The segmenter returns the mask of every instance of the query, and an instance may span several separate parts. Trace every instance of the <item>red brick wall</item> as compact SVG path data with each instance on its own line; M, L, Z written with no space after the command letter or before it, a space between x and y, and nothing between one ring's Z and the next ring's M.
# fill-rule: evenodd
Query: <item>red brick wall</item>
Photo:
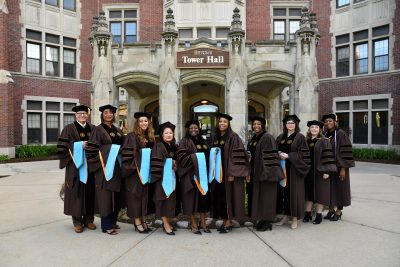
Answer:
M20 24L19 19L21 11L19 6L21 1L6 1L9 13L8 16L8 62L10 71L15 71L19 72L21 68L22 60L22 53L20 41L21 37L22 24Z
M395 2L397 3L396 6L395 15L393 21L393 34L395 38L395 42L393 51L394 63L396 69L400 69L400 2L398 1Z
M9 15L0 11L0 47L3 49L0 49L0 69L3 69L8 70L8 23L8 19Z
M9 102L14 103L14 115L13 113L15 127L14 138L15 145L18 145L22 143L22 125L21 121L24 110L22 110L22 101L25 95L32 96L40 96L64 98L77 98L81 104L90 105L90 84L87 82L75 82L58 80L53 80L45 78L36 78L24 76L13 76L15 83L13 87L14 95L13 100Z
M258 40L266 40L270 39L271 18L270 17L270 0L248 0L246 4L246 40L250 40L250 41L254 42Z
M364 77L354 78L332 81L320 81L319 110L319 118L323 114L332 113L332 108L333 98L337 97L358 96L376 94L390 94L393 99L393 104L392 109L393 115L391 119L391 123L393 126L393 145L400 145L400 74L389 74L387 75L381 75L373 77Z
M141 42L156 41L161 41L161 34L163 30L163 0L140 0L140 18L139 33Z
M331 48L332 44L331 43L331 39L332 35L330 32L330 16L331 10L330 5L330 1L313 1L314 6L313 7L313 11L316 12L317 18L317 24L319 32L321 35L318 46L316 51L317 59L318 74L319 78L331 78L332 76L331 66L330 63L332 59Z
M15 133L14 135L13 114L13 96L14 92L11 84L0 84L0 115L1 113L0 120L0 147L8 147L14 145L14 139Z

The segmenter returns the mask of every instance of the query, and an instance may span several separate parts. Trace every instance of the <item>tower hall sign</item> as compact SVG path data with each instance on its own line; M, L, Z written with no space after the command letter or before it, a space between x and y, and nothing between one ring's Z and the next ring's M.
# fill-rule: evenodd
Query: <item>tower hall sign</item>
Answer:
M222 50L210 48L198 48L177 52L177 68L229 68L229 52Z

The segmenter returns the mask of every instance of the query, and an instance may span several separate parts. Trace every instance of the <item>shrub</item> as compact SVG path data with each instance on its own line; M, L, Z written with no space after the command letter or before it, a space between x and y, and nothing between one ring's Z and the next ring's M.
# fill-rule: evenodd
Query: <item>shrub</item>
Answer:
M16 150L16 157L19 158L31 158L42 157L46 157L57 154L57 149L56 145L21 145L23 146L19 146Z
M353 156L357 159L372 159L393 160L400 160L400 154L394 149L390 149L386 150L382 149L366 148L353 148Z
M0 155L0 162L2 162L6 161L10 159L8 155Z

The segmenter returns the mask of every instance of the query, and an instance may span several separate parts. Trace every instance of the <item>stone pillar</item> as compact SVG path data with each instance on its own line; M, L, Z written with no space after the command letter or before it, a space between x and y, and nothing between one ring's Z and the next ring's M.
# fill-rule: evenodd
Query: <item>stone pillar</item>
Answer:
M231 115L233 118L231 125L232 129L245 141L247 130L247 116L248 112L247 93L247 70L245 62L244 43L245 32L242 28L242 22L240 19L239 9L235 7L230 31L228 35L229 39L229 46L232 55L231 62L231 67L226 71L225 106L225 112Z
M92 76L92 84L91 97L92 101L91 106L94 110L91 114L91 122L97 126L100 122L100 113L98 108L103 105L110 104L119 107L119 94L116 87L114 86L113 77L111 46L112 40L111 42L112 35L108 30L108 26L104 12L101 12L99 16L93 19L92 27L92 31L90 35L89 40L93 49Z
M2 114L0 117L0 155L6 155L11 158L15 158L14 135L14 99L13 95L14 91L12 87L13 80L9 70L9 65L8 60L9 56L8 47L8 28L9 14L6 3L5 1L0 1L0 74L0 113Z
M167 11L166 20L164 24L164 30L162 34L164 52L160 72L160 88L159 93L160 113L159 120L160 124L169 121L177 126L176 133L176 139L180 138L181 129L179 120L180 116L178 112L181 104L178 97L179 89L179 72L176 68L175 55L177 48L177 44L175 41L178 36L178 33L175 29L175 25L173 11L169 8Z
M269 121L268 125L267 132L274 136L278 136L282 131L282 124L280 116L282 107L281 102L281 97L279 94L269 100L271 101L269 103L270 109L268 113L269 113ZM273 112L275 111L280 111L278 112Z
M296 35L297 49L297 58L295 80L295 97L294 112L301 120L300 127L303 133L305 133L307 129L306 122L310 120L318 119L318 103L319 99L318 94L318 79L316 55L316 47L320 36L317 29L315 13L310 13L305 6L302 10L302 17L300 27Z

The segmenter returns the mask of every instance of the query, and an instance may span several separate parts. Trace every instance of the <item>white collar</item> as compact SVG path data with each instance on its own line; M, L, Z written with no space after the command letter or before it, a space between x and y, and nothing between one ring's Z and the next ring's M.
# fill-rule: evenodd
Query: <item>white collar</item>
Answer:
M84 128L85 128L86 124L86 122L83 124L78 121L76 122L80 125Z

